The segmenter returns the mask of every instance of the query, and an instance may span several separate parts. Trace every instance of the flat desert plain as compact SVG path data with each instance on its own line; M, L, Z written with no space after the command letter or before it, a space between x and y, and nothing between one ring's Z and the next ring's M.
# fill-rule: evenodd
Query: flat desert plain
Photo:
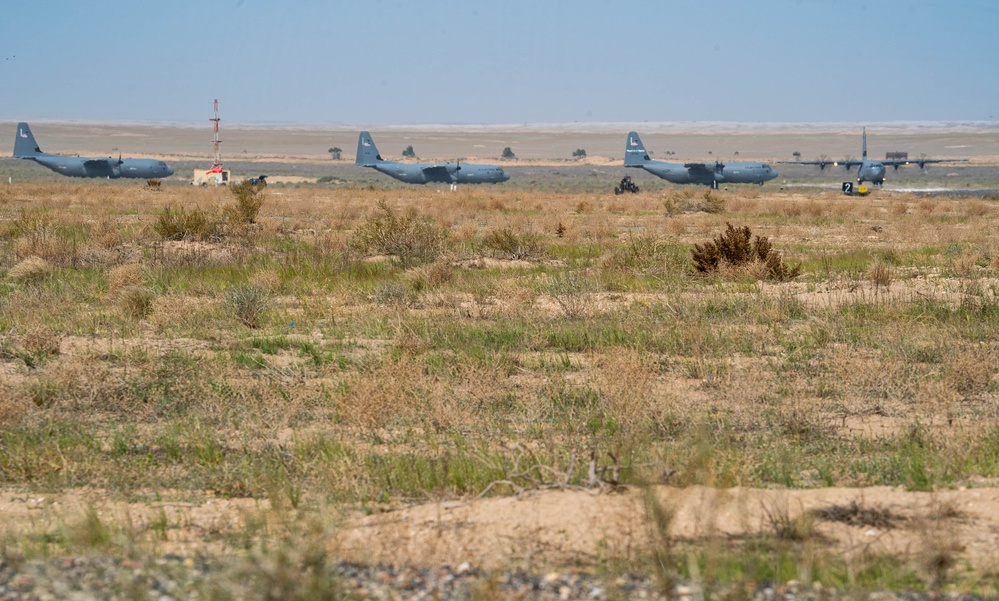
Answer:
M621 162L627 131L637 130L654 156L661 160L759 160L763 161L792 160L796 150L803 159L860 157L862 124L704 123L673 123L571 124L507 126L368 126L384 159L401 160L401 151L411 145L423 161L498 160L504 148L510 147L519 161L544 164L558 164L571 159L574 150L585 149L591 161ZM89 156L109 156L121 152L127 156L212 161L212 123L183 125L38 123L31 126L39 145L48 152ZM967 158L974 163L999 164L999 124L995 122L891 122L868 125L870 157L879 159L888 151L906 151L910 157ZM223 119L220 132L223 160L268 159L329 162L328 148L341 147L344 160L353 161L360 127L263 127L229 126ZM10 151L17 123L0 123L0 139Z
M673 582L800 580L838 587L969 591L996 596L999 568L999 202L993 197L924 196L888 189L860 199L821 189L744 186L720 191L667 186L620 198L608 192L562 192L503 185L447 191L416 187L286 185L239 197L230 190L83 181L15 183L0 186L0 527L7 560L32 561L58 556L283 558L297 575L315 567L299 551L318 542L330 558L364 562L600 573L641 572ZM596 156L620 157L625 134L615 131L399 131L386 127L375 142L445 157L451 147L488 159L506 145L545 165L581 146ZM684 133L663 127L644 136L662 150L682 140L694 155L729 144L747 159L857 151L860 131ZM193 157L208 138L201 129L40 124L34 132L45 149L88 154L117 131L134 131L113 142L127 154ZM330 162L324 150L336 144L349 154L356 131L232 130L226 141L267 163ZM868 131L880 148L906 147L994 162L997 132L986 127L969 131ZM743 227L757 259L700 273L693 250Z

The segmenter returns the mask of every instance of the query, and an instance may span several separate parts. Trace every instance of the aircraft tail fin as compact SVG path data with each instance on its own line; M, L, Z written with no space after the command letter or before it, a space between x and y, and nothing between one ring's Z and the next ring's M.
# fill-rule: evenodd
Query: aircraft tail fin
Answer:
M624 165L627 167L639 167L651 160L637 132L633 131L628 134L625 152Z
M361 166L373 166L383 160L378 151L369 132L363 130L359 135L355 164Z
M865 159L867 158L867 146L866 129L864 126L862 136L862 158Z
M27 123L22 122L17 125L17 131L15 135L15 140L13 156L17 158L30 158L38 155L43 154L38 146L32 133Z

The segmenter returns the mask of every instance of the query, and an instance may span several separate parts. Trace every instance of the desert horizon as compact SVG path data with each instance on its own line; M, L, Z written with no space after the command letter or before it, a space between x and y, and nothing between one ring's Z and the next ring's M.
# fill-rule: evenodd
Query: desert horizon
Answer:
M330 161L328 148L341 148L341 158L352 162L360 129L370 130L383 157L402 161L402 150L412 145L419 159L436 161L473 160L498 160L504 148L509 146L520 163L555 164L571 161L574 150L585 149L589 163L606 165L622 160L625 135L632 130L638 131L655 158L666 160L791 160L795 151L804 159L860 157L862 123L783 123L685 122L536 124L512 125L257 126L227 123L223 117L220 130L222 160L291 159L295 161ZM181 160L212 158L212 127L207 119L201 124L102 123L49 120L28 121L39 145L45 152L100 156L121 153L126 156ZM900 121L867 123L869 156L877 158L890 151L908 152L911 157L966 158L977 164L999 164L999 121ZM0 153L11 156L16 122L0 121Z

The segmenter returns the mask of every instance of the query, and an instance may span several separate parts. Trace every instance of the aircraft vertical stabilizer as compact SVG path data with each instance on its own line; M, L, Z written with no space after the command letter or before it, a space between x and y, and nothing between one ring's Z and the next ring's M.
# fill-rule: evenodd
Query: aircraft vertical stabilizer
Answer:
M862 136L862 158L865 159L867 158L867 152L866 129L864 126Z
M637 132L633 131L628 134L626 146L624 163L625 167L640 167L650 159L644 146Z
M32 133L27 123L23 122L18 124L15 140L13 156L17 158L30 158L38 155L43 154L38 146Z
M359 135L355 164L361 166L373 166L384 160L381 158L369 132L363 130Z

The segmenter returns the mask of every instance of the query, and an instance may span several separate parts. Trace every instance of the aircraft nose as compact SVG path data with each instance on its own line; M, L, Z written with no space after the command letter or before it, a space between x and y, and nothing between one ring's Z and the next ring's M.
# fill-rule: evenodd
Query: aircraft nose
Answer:
M165 173L165 177L168 177L174 174L174 172L171 168L167 167L166 166Z
M510 179L510 175L508 173L504 172L503 172L501 181L506 181Z

